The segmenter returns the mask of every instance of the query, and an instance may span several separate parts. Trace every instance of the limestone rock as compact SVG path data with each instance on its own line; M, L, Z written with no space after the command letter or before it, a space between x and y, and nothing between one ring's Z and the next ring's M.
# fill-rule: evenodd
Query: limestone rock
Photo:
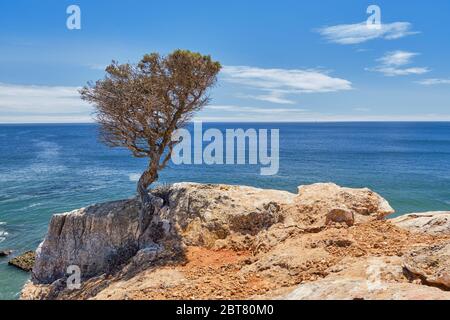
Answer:
M20 299L23 300L40 300L49 299L51 288L49 285L41 284L35 284L31 281L30 280L25 283L25 284L21 291L21 294Z
M327 225L333 222L338 223L344 223L348 225L346 226L353 226L354 224L354 213L348 210L338 208L334 208L336 209L332 209L327 215L326 218L326 222L325 222Z
M407 229L412 232L418 232L425 233L433 235L450 235L450 212L443 212L440 211L436 212L414 213L404 215L390 220L393 224L401 228Z
M291 204L295 195L285 191L259 189L254 187L221 185L205 185L190 183L177 183L172 186L168 199L168 210L161 216L173 222L186 245L199 245L212 247L216 240L225 238L233 233L254 235L280 221L280 204Z
M215 297L228 299L258 297L274 298L274 293L285 293L295 286L299 289L322 283L335 293L335 297L344 296L353 283L359 288L357 292L346 296L351 298L412 297L412 287L436 297L438 289L409 283L403 274L401 260L382 257L371 260L367 256L400 255L407 253L410 233L381 219L393 211L387 202L377 194L367 189L342 188L334 184L318 184L300 187L298 196L285 191L267 190L243 186L209 185L190 183L178 183L171 186L156 189L151 192L161 200L153 214L148 213L143 217L144 229L139 228L139 200L133 199L105 203L53 216L47 236L39 248L31 282L26 285L22 293L22 299L151 299L206 298ZM82 289L73 291L65 288L66 270L71 264L81 268ZM374 266L381 266L381 283L387 286L387 292L364 287L372 273L366 273ZM297 297L313 297L320 288L297 292ZM410 292L393 296L394 288ZM317 296L326 297L324 292L320 292Z
M170 288L175 287L187 281L186 276L177 270L169 269L150 270L150 269L142 273L139 277L128 279L127 278L111 284L109 290L101 292L94 298L97 300L122 300L127 299L130 287L135 288L135 290L150 291L166 291Z
M279 298L290 300L445 300L450 299L450 292L446 292L436 288L408 282L406 278L403 277L401 261L399 258L371 257L357 260L352 258L344 261L339 265L335 266L330 270L331 274L323 279L309 283L301 284L290 293Z
M160 252L161 248L157 246L153 246L155 247L150 247L139 250L135 256L133 257L131 262L135 264L136 265L142 265L146 263L154 261L157 257L159 252Z
M0 257L5 257L11 254L12 252L12 250L0 250Z
M383 283L378 287L371 291L367 290L367 281L362 279L348 279L342 278L340 279L325 279L301 285L297 289L286 296L285 299L290 300L450 300L450 292L446 292L436 288L410 283Z
M149 267L155 263L163 250L163 247L159 245L154 245L139 250L134 257L132 257L128 263L121 271L121 273L125 274L134 272L136 270L142 269L146 267Z
M322 227L326 225L328 215L336 213L341 213L345 212L344 216L346 221L351 221L350 215L353 214L355 224L378 219L382 219L394 211L387 201L376 193L366 188L362 189L356 189L341 187L332 183L319 183L310 185L298 187L298 195L294 200L294 204L290 206L286 209L285 219L295 225L307 228L316 227ZM335 210L339 207L339 211Z
M67 268L71 265L75 265L80 268L82 278L87 278L109 271L120 263L125 261L134 256L138 249L137 239L138 229L138 201L133 199L96 205L67 213L54 215L51 220L47 236L36 252L36 261L33 271L33 278L36 282L49 284L66 275Z
M126 263L140 250L152 245L156 242L172 241L169 250L175 250L177 246L194 245L213 246L216 240L228 237L231 233L254 234L279 221L280 203L290 203L295 195L284 191L268 190L239 186L213 185L204 185L192 183L179 183L163 190L155 190L155 195L164 199L164 206L151 217L149 213L144 219L148 226L141 236L139 232L139 200L133 199L99 204L67 213L53 215L46 238L37 250L37 258L33 273L34 282L48 284L64 277L68 266L73 265L80 267L83 279L110 272Z
M312 248L308 246L308 242L301 239L289 239L284 242L279 244L273 248L269 252L258 255L258 260L242 269L242 274L260 274L266 277L275 278L284 285L292 285L302 280L307 272L309 275L313 268L315 274L319 275L325 271L329 266L331 257L329 253L322 247Z
M35 252L31 251L28 251L10 260L8 264L27 272L31 271L35 262Z
M450 243L435 245L418 249L413 251L406 256L404 262L404 267L410 272L420 277L426 283L449 289L450 289Z

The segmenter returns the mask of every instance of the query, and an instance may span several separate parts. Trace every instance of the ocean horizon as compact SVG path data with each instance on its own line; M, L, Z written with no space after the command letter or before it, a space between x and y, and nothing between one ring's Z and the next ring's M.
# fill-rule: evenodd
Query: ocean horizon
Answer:
M222 131L226 129L280 129L280 168L278 174L271 176L261 176L258 165L169 165L160 175L158 183L193 182L243 185L296 192L298 186L320 182L333 182L342 186L359 188L368 187L386 199L396 211L395 216L413 212L438 211L450 210L450 122L346 122L203 122L204 129L217 128ZM0 249L12 249L17 254L29 250L35 250L45 235L52 214L69 211L92 204L131 197L135 195L136 181L147 164L145 159L133 158L127 150L107 147L97 141L97 125L92 123L41 124L0 124ZM16 299L29 274L6 265L8 258L0 258L0 299Z
M381 123L450 123L450 120L425 120L421 121L411 120L328 120L306 121L206 121L200 120L198 121L207 124L312 124L316 123L320 124L325 123ZM6 126L37 125L96 125L98 124L94 121L90 122L0 122L0 126ZM192 124L196 122L195 120L188 123Z

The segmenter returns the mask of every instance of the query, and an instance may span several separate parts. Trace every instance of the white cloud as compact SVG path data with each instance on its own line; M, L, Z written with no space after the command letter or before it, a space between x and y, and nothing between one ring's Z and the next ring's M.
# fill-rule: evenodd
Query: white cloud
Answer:
M92 111L91 107L80 99L77 87L51 86L21 85L6 84L0 83L0 122L60 122L84 122L89 119Z
M294 108L263 108L251 107L232 105L210 105L205 108L205 111L223 111L237 113L250 113L263 114L284 113L293 113L306 112L306 109Z
M308 110L294 107L290 108L272 108L252 107L236 105L209 105L201 112L195 116L194 121L217 122L261 122L284 121L289 121L286 119L299 119L308 112Z
M245 95L241 94L237 95L238 97L252 99L262 101L270 102L278 104L294 104L295 102L284 97L285 92L277 91L273 90L275 91L270 91L266 94L256 95Z
M396 51L392 51L385 54L382 58L378 59L382 64L387 65L391 65L398 66L405 65L410 63L413 57L414 57L420 54L417 53L398 50Z
M382 58L377 59L381 64L373 68L368 68L365 70L383 73L386 76L399 76L414 75L418 75L426 73L430 71L427 67L402 67L412 62L412 58L420 54L417 53L398 50L396 51L387 52Z
M416 82L423 85L429 85L427 86L436 85L449 85L450 83L450 79L442 79L432 78L430 79L426 79Z
M366 70L373 71L382 73L386 76L392 77L395 76L419 75L421 74L428 73L430 70L427 68L420 67L406 68L396 68L392 67L378 66L380 67L370 68Z
M412 25L407 22L398 22L382 24L380 29L369 28L366 22L351 24L346 24L324 27L317 30L324 38L331 42L346 45L363 43L364 42L375 39L384 39L389 40L398 39L410 35L418 33L418 32L411 31Z
M292 94L313 93L332 92L352 89L351 82L344 79L331 77L325 73L315 70L285 69L267 69L245 66L227 66L223 68L224 80L229 82L243 85L249 88L257 89L268 93L267 94L255 95L247 95L248 98L282 104L291 104L295 102L285 98L286 95Z

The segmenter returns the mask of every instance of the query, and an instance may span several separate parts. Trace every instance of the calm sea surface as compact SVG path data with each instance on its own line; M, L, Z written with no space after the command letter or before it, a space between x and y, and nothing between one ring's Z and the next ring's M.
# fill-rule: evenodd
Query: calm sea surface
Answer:
M315 123L293 124L224 124L204 124L204 129L212 127L222 130L236 128L280 128L280 170L276 176L259 176L259 166L244 166L170 165L160 176L160 182L189 181L207 183L244 184L258 187L280 189L296 192L297 185L331 181L348 187L369 187L384 196L399 213L439 210L450 210L450 123ZM126 150L106 148L97 141L97 127L93 125L0 125L0 249L12 249L17 253L35 249L44 237L50 217L55 213L68 211L94 203L130 197L134 194L136 181L146 165L145 160L132 158ZM16 299L22 285L28 278L28 274L8 266L6 258L0 258L0 299Z

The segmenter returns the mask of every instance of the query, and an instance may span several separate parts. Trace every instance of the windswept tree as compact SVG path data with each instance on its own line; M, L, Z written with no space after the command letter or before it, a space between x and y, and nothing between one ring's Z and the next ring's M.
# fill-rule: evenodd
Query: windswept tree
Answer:
M208 93L209 89L214 85L221 67L220 63L212 60L211 57L183 50L177 50L166 56L162 56L156 53L145 55L138 64L119 64L114 61L106 69L106 77L94 84L90 83L79 91L82 99L94 105L96 109L96 120L100 125L100 140L111 147L127 147L136 158L149 158L149 163L147 168L139 179L137 189L143 208L147 208L152 202L153 198L149 193L149 186L158 179L158 172L164 168L170 160L173 147L180 141L172 141L172 135L174 131L186 125L195 113L207 105L210 100Z

